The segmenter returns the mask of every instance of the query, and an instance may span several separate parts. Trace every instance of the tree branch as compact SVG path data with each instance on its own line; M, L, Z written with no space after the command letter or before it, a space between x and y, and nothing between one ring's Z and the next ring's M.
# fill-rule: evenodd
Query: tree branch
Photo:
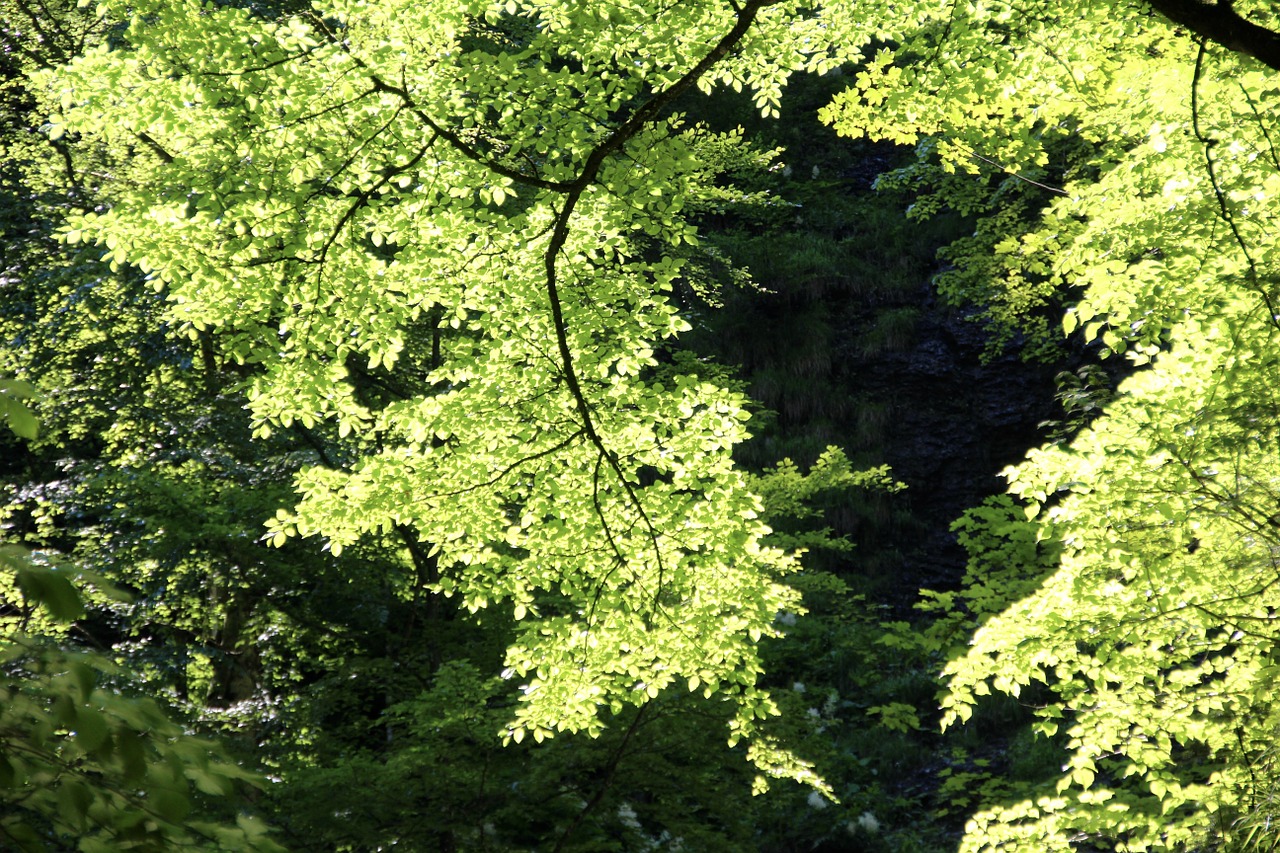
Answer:
M1249 56L1275 70L1280 70L1280 34L1255 23L1237 13L1229 0L1210 3L1199 0L1146 0L1149 6L1170 21L1189 30L1198 37L1213 42L1234 52Z
M559 837L552 853L558 853L564 849L567 842L586 817L601 801L612 785L613 778L632 738L642 725L645 715L653 700L648 700L639 707L634 719L626 730L604 769L603 777L590 801L581 808Z
M663 583L665 569L656 529L633 486L627 479L616 457L606 446L595 426L592 408L581 386L568 341L568 332L559 291L558 260L570 232L570 225L576 205L589 187L595 182L604 163L647 125L658 118L662 111L731 51L747 34L760 11L778 0L751 0L737 11L735 24L705 56L668 88L659 92L635 110L629 119L589 154L578 177L570 184L562 208L557 213L549 242L544 254L545 280L563 375L582 419L583 431L612 471L646 526L658 568L658 580L655 593L655 609ZM607 533L608 523L598 507L599 518Z
M1220 217L1230 230L1247 265L1249 282L1262 300L1267 311L1269 324L1280 330L1280 312L1258 270L1257 265L1237 223L1235 216L1228 202L1228 198L1218 178L1214 151L1217 141L1206 136L1201 126L1199 103L1199 83L1201 79L1206 51L1205 41L1202 38L1196 60L1191 87L1191 107L1193 134L1203 147L1206 172L1218 203Z

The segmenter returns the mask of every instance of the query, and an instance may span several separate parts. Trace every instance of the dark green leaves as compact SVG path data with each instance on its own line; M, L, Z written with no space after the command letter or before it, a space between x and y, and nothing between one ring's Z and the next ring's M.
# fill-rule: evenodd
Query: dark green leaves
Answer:
M52 567L29 563L19 565L16 575L17 585L27 600L45 609L55 620L67 622L82 617L84 610L79 594L65 574ZM13 546L2 546L8 548Z
M31 628L77 619L85 615L81 594L66 572L14 546L0 546L1 587L20 591L22 619L9 618L0 637L0 812L0 838L22 844L25 851L56 850L66 839L76 839L81 850L134 848L139 849L280 850L261 833L213 825L205 832L185 825L197 804L189 781L204 795L228 796L240 782L252 783L254 778L226 760L213 744L190 736L151 700L129 697L121 687L124 674L104 656L89 652L68 651Z

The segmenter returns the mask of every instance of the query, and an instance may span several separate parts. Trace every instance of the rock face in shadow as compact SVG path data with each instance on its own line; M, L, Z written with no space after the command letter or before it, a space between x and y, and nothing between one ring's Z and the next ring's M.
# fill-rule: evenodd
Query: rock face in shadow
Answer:
M873 190L876 176L910 159L910 153L889 145L822 139L829 129L811 126L813 141L776 140L787 145L786 165L791 175L772 190L787 203L787 215L759 221L727 214L708 224L708 238L736 268L749 271L754 285L725 289L722 304L710 309L688 300L696 330L681 340L693 350L737 367L750 396L777 415L751 425L758 438L739 450L738 461L756 471L787 457L807 466L830 444L841 446L858 468L887 464L908 490L892 497L866 495L827 510L827 524L857 545L839 572L868 582L858 587L908 608L920 588L955 589L963 578L966 557L949 528L964 511L1006 488L1000 472L1043 440L1042 422L1059 417L1054 377L1067 366L1026 362L1013 350L985 362L990 332L938 297L931 281L938 271L937 249L972 231L972 222L950 212L920 221L907 216L912 198Z
M924 587L937 589L954 588L964 575L965 556L949 526L964 510L1005 489L1002 469L1021 460L1028 449L1042 442L1044 430L1038 424L1057 416L1054 377L1062 367L1023 361L1015 351L983 363L987 337L982 326L940 303L925 286L916 307L920 311L911 345L898 351L856 357L847 366L845 378L863 398L888 403L888 428L883 435L882 454L898 479L909 487L902 497L918 524L915 536L897 541L902 555L899 583L904 592Z
M1054 378L1065 366L1023 361L1015 350L984 362L990 336L983 326L942 302L935 294L923 264L912 287L892 292L859 290L856 286L783 290L737 296L704 335L704 344L722 360L741 363L752 396L777 413L776 421L745 449L743 462L758 469L787 455L805 466L829 443L842 447L859 468L887 463L908 489L893 496L874 495L828 510L827 523L857 544L842 572L858 576L896 606L908 611L920 588L955 589L963 578L966 556L949 527L967 509L1006 488L1000 472L1043 440L1042 422L1059 416Z

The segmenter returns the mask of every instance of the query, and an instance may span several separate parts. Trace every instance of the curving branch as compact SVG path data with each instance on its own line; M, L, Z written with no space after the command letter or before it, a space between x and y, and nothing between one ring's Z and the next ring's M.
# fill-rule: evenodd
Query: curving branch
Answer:
M626 756L628 747L633 737L644 724L645 716L652 704L652 700L648 700L639 706L635 717L623 735L604 769L603 777L591 799L582 806L569 824L560 835L552 853L560 853L574 833L591 811L595 809L612 786L615 774L622 760Z
M1280 310L1261 276L1256 262L1247 242L1242 234L1235 215L1229 203L1228 197L1219 180L1214 152L1217 141L1206 136L1200 122L1199 89L1206 52L1206 42L1202 38L1196 60L1191 87L1191 110L1193 134L1203 147L1205 168L1219 208L1219 216L1228 227L1247 265L1249 285L1260 297L1265 306L1270 324L1280 330Z
M565 192L572 188L570 184L541 178L504 165L465 141L458 135L438 123L423 109L419 106L405 86L396 86L388 83L370 69L355 54L349 54L356 63L366 70L375 89L396 96L436 135L444 139L460 153L494 173L507 177L518 183L555 192Z
M659 92L635 110L631 117L589 153L579 175L569 186L563 205L557 213L544 256L545 281L563 376L583 423L583 432L599 452L599 459L606 463L639 513L650 538L658 567L657 595L661 590L665 568L658 540L658 532L634 487L627 479L615 454L610 451L596 428L592 408L581 386L568 341L568 330L559 293L558 261L569 235L575 207L585 192L597 179L603 164L646 126L658 118L664 109L728 54L749 32L759 12L780 0L752 0L736 8L734 25L705 56L668 88ZM608 522L597 505L601 522L608 533Z
M1200 39L1211 41L1234 52L1249 56L1275 70L1280 70L1280 32L1273 31L1248 19L1235 10L1232 0L1218 0L1212 3L1199 0L1145 0L1152 9L1170 21L1189 30Z

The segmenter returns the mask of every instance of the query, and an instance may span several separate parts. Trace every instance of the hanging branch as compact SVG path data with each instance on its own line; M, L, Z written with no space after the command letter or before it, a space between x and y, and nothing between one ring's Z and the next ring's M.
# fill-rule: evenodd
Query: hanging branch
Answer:
M1260 276L1254 259L1248 245L1240 231L1218 178L1213 151L1219 141L1205 135L1200 123L1199 96L1199 85L1203 70L1203 61L1207 51L1207 42L1202 38L1195 64L1191 89L1191 106L1193 134L1203 147L1206 170L1219 207L1219 216L1228 226L1247 264L1249 282L1265 304L1270 324L1280 331L1280 316L1272 298Z
M1202 45L1206 41L1211 41L1234 52L1249 56L1275 70L1280 70L1280 34L1250 21L1235 11L1232 0L1220 0L1214 3L1201 2L1201 0L1147 0L1148 5L1157 12L1174 23L1186 28L1198 37Z
M655 607L662 587L665 571L656 528L634 488L623 472L615 454L609 451L596 427L591 405L582 389L568 341L568 332L559 292L558 261L570 231L570 223L576 206L584 192L594 183L605 161L661 114L663 110L727 55L747 34L761 9L774 4L780 0L755 0L745 4L737 11L735 24L706 56L670 86L637 108L630 118L589 154L579 175L572 183L556 218L544 256L545 280L563 375L583 423L583 431L612 471L640 515L652 544L659 573L655 593ZM598 502L597 514L608 535L608 522Z

